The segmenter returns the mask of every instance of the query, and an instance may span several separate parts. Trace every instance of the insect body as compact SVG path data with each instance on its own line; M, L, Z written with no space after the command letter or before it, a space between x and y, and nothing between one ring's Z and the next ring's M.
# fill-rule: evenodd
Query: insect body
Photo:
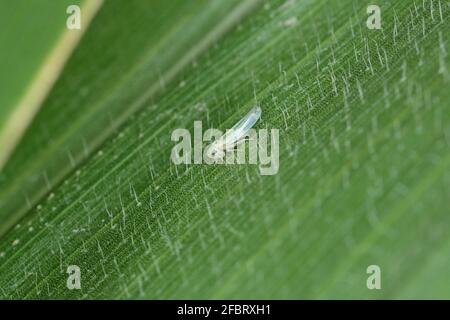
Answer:
M251 109L249 113L245 116L223 135L218 139L209 145L206 150L206 153L209 158L216 160L223 159L226 153L232 151L237 144L244 141L243 138L259 119L261 115L261 108L258 106L256 106Z

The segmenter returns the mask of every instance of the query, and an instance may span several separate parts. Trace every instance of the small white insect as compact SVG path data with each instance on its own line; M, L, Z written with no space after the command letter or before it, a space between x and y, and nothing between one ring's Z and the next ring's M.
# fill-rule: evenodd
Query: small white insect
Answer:
M218 160L223 158L227 152L232 151L237 144L243 141L242 139L260 118L262 112L260 106L255 106L239 121L230 129L226 131L226 133L209 145L206 150L206 155L211 159Z

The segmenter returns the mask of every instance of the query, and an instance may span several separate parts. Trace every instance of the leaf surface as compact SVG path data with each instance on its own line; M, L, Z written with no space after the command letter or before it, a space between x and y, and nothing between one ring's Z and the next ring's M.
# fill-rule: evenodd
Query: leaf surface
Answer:
M447 275L450 214L447 207L450 178L449 127L449 7L443 1L381 1L383 30L369 30L366 26L366 2L344 0L340 1L273 1L258 7L179 75L156 96L128 119L92 154L91 148L85 160L76 164L61 184L50 186L48 195L3 236L0 243L0 294L5 298L287 298L444 298L450 295ZM204 128L229 129L255 105L262 107L262 118L255 128L280 128L280 167L277 175L261 177L257 165L175 165L170 162L171 132L180 127L193 132L193 121L202 120ZM367 290L368 265L379 265L382 272L382 290ZM69 290L66 286L68 265L79 265L82 275L81 290ZM117 90L116 104L128 107L125 90ZM142 87L127 90L130 99L140 99ZM151 86L153 81L144 79L139 85ZM43 119L36 118L36 126L43 126ZM106 53L102 61L109 67ZM137 28L134 37L143 36ZM112 46L110 55L118 51Z

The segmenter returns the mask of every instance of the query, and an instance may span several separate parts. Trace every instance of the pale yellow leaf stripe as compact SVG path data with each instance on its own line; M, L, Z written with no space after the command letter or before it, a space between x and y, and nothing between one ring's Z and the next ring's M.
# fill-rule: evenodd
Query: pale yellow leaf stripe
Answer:
M38 110L59 76L64 66L70 55L77 45L92 19L98 11L103 3L103 0L86 0L81 7L81 15L82 27L78 30L72 30L66 29L59 38L54 47L49 53L45 59L41 67L33 78L24 95L20 100L7 120L2 130L0 127L0 170L2 169L17 144L20 140L26 129L31 122Z

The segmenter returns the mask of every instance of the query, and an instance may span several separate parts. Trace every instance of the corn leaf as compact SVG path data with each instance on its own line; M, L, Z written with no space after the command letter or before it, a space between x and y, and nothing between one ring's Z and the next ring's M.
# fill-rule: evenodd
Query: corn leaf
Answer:
M366 27L368 1L309 1L269 1L251 5L246 2L212 2L218 6L214 14L196 2L182 1L181 5L197 7L189 18L186 10L162 1L152 14L145 10L143 2L108 2L102 7L4 172L1 215L19 215L0 240L0 297L5 298L39 299L60 298L289 298L449 298L449 229L448 191L450 186L449 37L450 8L445 1L379 1L382 29ZM172 164L170 156L174 143L170 134L179 127L193 132L194 121L202 121L203 128L229 129L257 104L262 108L262 117L255 129L280 129L278 173L262 176L257 165ZM191 31L197 36L185 38L188 44L201 43L215 27L225 32L191 60L189 50L158 50L175 46ZM18 191L30 175L42 170L58 178L35 182L29 189L29 208ZM81 289L69 290L67 267L75 265L81 269ZM380 266L381 290L368 290L368 266ZM171 65L182 59L191 61L169 76ZM213 20L207 29L201 20L205 15ZM151 41L167 35L168 42Z

